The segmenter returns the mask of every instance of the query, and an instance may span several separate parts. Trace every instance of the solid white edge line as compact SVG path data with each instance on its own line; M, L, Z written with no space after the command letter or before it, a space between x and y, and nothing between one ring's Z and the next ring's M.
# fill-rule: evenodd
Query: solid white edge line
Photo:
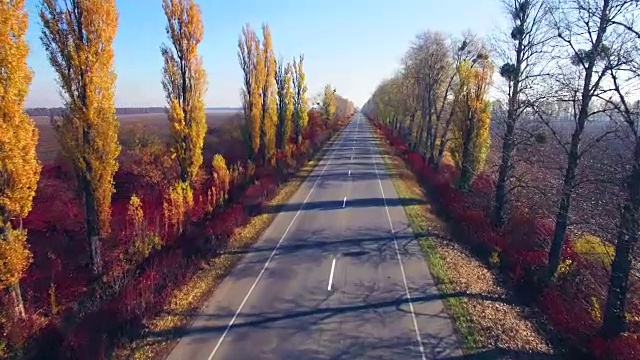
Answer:
M325 165L322 171L314 183L314 184L305 198L299 209L281 237L264 265L252 285L249 289L231 320L220 337L215 347L212 351L207 360L211 360L221 345L224 339L233 325L243 307L257 284L263 275L268 265L274 256L283 240L299 215L310 196L333 158L338 147L339 148L344 136L344 131L340 136L340 141L337 147L335 145L330 158Z
M404 268L401 257L397 240L390 215L380 177L378 172L377 163L377 157L374 157L374 164L375 170L382 196L384 205L394 242L395 248L396 253L399 264L404 285L405 291L409 305L415 331L416 338L418 342L421 355L423 360L426 360L426 356L419 329L412 301L407 282ZM378 153L378 157L380 156Z
M333 279L335 267L336 262L336 258L334 257L332 262L332 266L331 267L329 280L328 287L328 291L332 291L331 290Z

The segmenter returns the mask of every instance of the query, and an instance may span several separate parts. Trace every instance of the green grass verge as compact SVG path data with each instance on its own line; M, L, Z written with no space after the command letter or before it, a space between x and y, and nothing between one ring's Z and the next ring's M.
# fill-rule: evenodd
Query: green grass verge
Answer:
M456 291L448 277L445 261L439 254L433 237L421 235L429 233L432 228L441 227L438 219L429 205L424 192L414 175L406 166L402 160L396 156L382 155L386 167L389 172L401 174L401 176L391 177L394 187L407 216L410 225L440 292L444 294ZM458 297L447 297L443 299L447 312L451 317L462 344L464 353L472 353L480 348L480 343L476 333L474 322L466 306L464 298ZM419 199L425 200L425 204L407 204L404 200Z

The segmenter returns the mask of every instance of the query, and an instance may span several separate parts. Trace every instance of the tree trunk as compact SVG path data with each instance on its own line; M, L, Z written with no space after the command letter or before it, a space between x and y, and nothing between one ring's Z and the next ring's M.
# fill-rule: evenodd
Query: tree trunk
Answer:
M278 109L278 113L276 131L276 148L280 150L282 150L282 146L283 142L282 143L283 131L283 122L281 121L280 114L280 109Z
M628 282L632 261L631 256L638 240L640 200L640 141L636 141L634 156L635 162L627 184L628 197L621 214L614 259L612 264L609 287L601 332L606 337L613 337L625 332L627 327L626 314L626 303L628 290Z
M396 136L400 134L400 124L398 116L394 115L393 114L394 128L394 135L396 135Z
M515 119L512 118L512 114L509 114L507 121L502 147L501 162L499 169L494 201L493 214L494 225L501 227L505 224L505 211L507 196L507 183L512 167L511 161L514 148Z
M453 118L451 114L450 114L446 121L445 126L442 133L440 138L440 142L438 150L437 158L434 163L434 165L437 169L439 167L444 157L445 149L446 151L447 137L451 127Z
M188 170L189 172L188 166L187 159L182 159L181 160L179 156L180 168L180 178L182 182L185 182L189 181L189 175ZM188 148L189 141L187 137L188 136L183 136L182 140L181 140L184 145L185 143ZM189 150L185 148L185 155L186 153L189 157Z
M417 137L418 140L417 141L418 144L421 144L424 138L424 131L425 125L423 121L421 121L419 125L420 125L419 131ZM416 151L421 152L422 147L421 146L417 146L416 149Z
M302 134L300 120L297 115L293 115L295 116L294 123L294 129L296 142L299 146L302 142Z
M556 216L555 222L554 233L551 244L548 260L548 267L545 281L550 280L555 274L560 264L562 248L568 225L568 217L575 179L575 175L577 168L579 159L578 150L578 146L579 142L574 142L572 139L572 144L568 159L568 163L564 178L560 203Z
M101 259L99 226L95 198L89 184L88 180L83 179L83 185L85 201L86 219L87 235L90 247L90 262L93 274L98 276L102 271L102 263Z
M441 124L438 116L435 116L435 121L433 125L432 135L430 139L429 138L429 142L428 146L429 146L428 162L430 165L434 165L436 157L436 142L439 136L440 136L439 131L438 131ZM433 102L435 103L435 99Z
M433 132L433 114L431 110L431 102L430 99L427 103L427 107L426 111L428 111L427 115L427 119L426 130L424 141L425 147L425 158L428 158L428 154L430 154L433 150L431 147L432 142L431 140L434 135Z
M419 139L416 134L417 134L417 130L416 132L415 127L416 119L417 117L415 112L413 112L410 116L410 126L409 124L410 130L410 147L412 151L416 151L417 148L419 144Z
M9 287L9 291L11 295L14 305L14 314L15 318L20 319L25 318L25 313L22 296L21 295L21 291L19 282L17 282Z
M469 125L469 129L464 132L462 155L461 164L461 170L459 182L459 189L468 189L470 185L474 175L473 156L474 156L472 148L474 141L476 130L475 124L475 120L471 120Z
M470 163L470 158L471 154L470 147L467 143L463 146L462 159L461 170L459 182L459 189L468 189L471 183L473 176L473 170Z

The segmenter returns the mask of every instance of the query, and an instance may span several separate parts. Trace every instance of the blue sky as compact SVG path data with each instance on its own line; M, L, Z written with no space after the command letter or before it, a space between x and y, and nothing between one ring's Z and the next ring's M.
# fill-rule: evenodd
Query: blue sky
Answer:
M481 35L487 34L498 26L504 17L499 0L305 0L200 0L206 33L199 48L208 74L209 86L205 100L208 107L223 106L240 106L239 94L242 74L237 61L237 40L242 26L248 22L258 31L262 22L267 22L271 27L276 55L288 59L301 53L305 54L305 67L310 97L319 92L326 83L331 83L339 93L361 106L369 97L381 80L393 74L410 42L419 31L430 29L456 34L469 29ZM160 0L116 0L120 15L118 32L115 42L115 66L118 76L116 94L116 106L164 106L164 96L160 81L162 64L159 47L166 38L164 30L165 22ZM28 107L61 105L54 74L39 40L41 26L37 14L39 0L27 0L30 17L30 27L27 35L31 50L28 62L35 74L26 105Z

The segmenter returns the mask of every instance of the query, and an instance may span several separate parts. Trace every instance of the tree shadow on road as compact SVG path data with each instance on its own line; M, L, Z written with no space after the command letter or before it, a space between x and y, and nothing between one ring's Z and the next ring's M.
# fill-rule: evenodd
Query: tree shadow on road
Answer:
M434 287L412 297L410 302L404 295L390 297L398 290L388 288L384 291L372 284L354 284L352 290L354 298L346 304L336 304L330 293L312 303L307 298L304 302L296 297L287 298L262 306L269 310L253 312L248 309L239 313L233 324L229 326L236 309L221 309L215 313L181 314L198 320L192 326L161 332L148 332L146 337L159 341L184 337L198 343L216 342L222 333L229 331L225 346L241 355L244 350L266 356L287 354L296 358L314 358L319 355L325 358L357 358L382 356L386 358L415 358L419 353L416 339L410 328L400 335L392 324L404 318L411 312L409 304L417 308L422 304L454 297L459 298L474 296L463 292L447 294L438 294ZM428 329L421 329L422 344L427 358L452 359L471 359L484 360L508 358L519 359L545 359L550 358L498 348L483 351L466 357L454 354L460 346L455 333L436 326ZM443 309L435 313L414 312L422 325L448 319L448 315ZM263 349L251 348L246 350L248 342L255 346L268 345ZM392 321L387 326L385 321ZM388 332L384 329L390 325ZM406 314L399 317L400 312Z
M424 200L418 199L403 199L402 202L397 198L381 198L347 199L346 204L343 199L322 201L314 201L303 203L288 203L280 205L266 205L261 207L261 213L270 213L268 214L278 213L304 211L326 211L346 208L351 209L356 208L391 207L402 206L403 204L410 205L416 205L425 204Z

